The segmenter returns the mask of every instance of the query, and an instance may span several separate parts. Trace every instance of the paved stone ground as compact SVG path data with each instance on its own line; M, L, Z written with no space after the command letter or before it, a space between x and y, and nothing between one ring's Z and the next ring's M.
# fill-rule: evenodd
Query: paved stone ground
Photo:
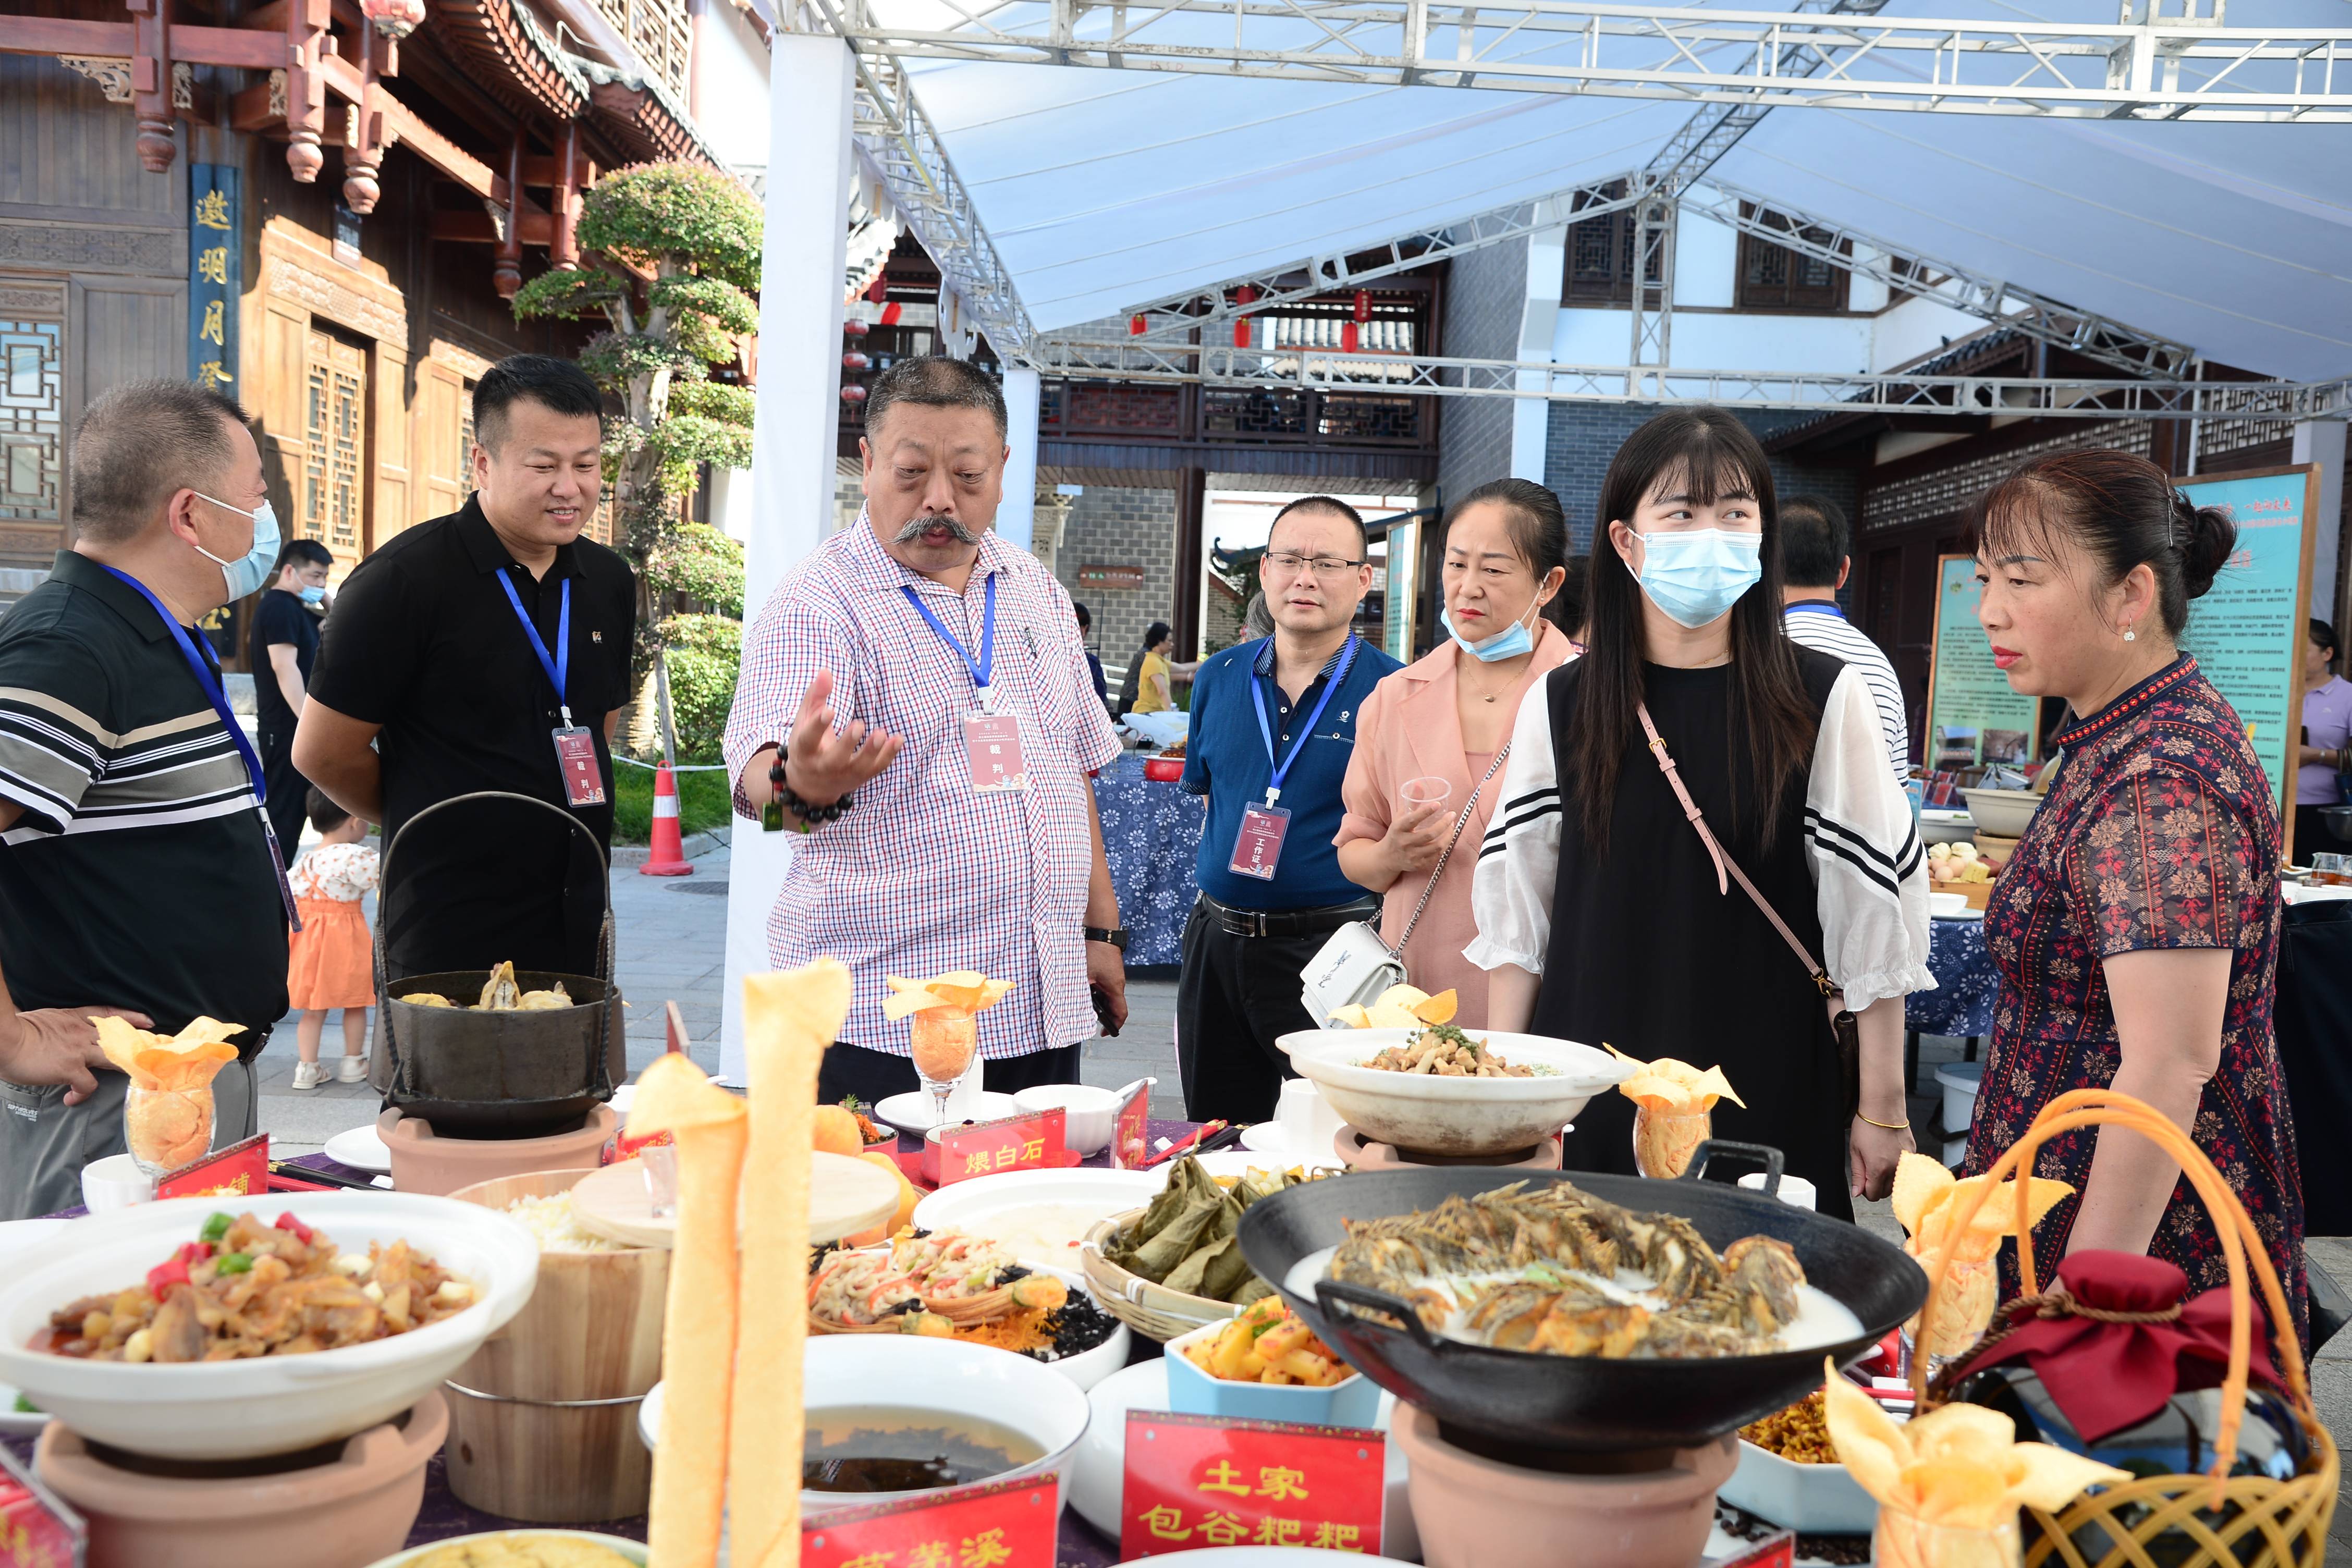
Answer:
M646 878L635 873L633 855L624 850L613 875L620 986L632 1003L627 1024L628 1062L633 1076L664 1048L664 1001L677 1001L693 1043L689 1053L707 1071L718 1070L728 858L726 847L704 839L692 878ZM333 1083L299 1093L289 1087L296 1054L294 1020L280 1023L257 1065L261 1077L261 1122L279 1157L315 1151L332 1133L373 1121L378 1100L367 1086ZM1140 980L1129 984L1130 1018L1118 1039L1096 1039L1087 1046L1082 1075L1086 1082L1113 1089L1147 1075L1158 1078L1151 1101L1156 1117L1181 1116L1181 1099L1174 1052L1175 984L1167 980ZM2352 1439L2352 1331L2347 1331L2315 1358L2314 1391L2323 1420L2340 1440ZM1941 1104L1931 1069L1963 1056L1963 1041L1928 1037L1922 1043L1920 1079L1930 1092L1914 1097L1909 1112L1916 1127L1928 1129ZM2352 1238L2315 1238L2309 1253L2337 1279L2352 1288ZM2352 1563L2352 1485L2336 1510L2330 1543L2338 1561ZM1899 1242L1902 1231L1884 1203L1858 1205L1860 1224ZM330 1017L321 1053L331 1060L340 1052L339 1019Z

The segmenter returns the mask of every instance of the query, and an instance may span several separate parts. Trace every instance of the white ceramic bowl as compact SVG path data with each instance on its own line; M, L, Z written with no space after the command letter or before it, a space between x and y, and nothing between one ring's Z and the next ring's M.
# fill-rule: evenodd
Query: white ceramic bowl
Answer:
M1023 1112L1037 1112L1060 1107L1066 1110L1065 1145L1083 1156L1091 1156L1107 1147L1113 1134L1118 1099L1112 1090L1079 1084L1040 1086L1018 1091L1012 1098Z
M646 1563L648 1551L646 1543L613 1535L553 1527L520 1526L511 1530L484 1532L447 1538L404 1550L371 1564L369 1568L408 1568L432 1552L455 1544L496 1542L516 1537L555 1538L594 1544L607 1548L635 1564Z
M953 1183L919 1200L911 1216L913 1225L927 1231L951 1227L981 1237L1003 1240L1006 1226L1022 1223L1022 1211L1045 1207L1087 1211L1092 1217L1072 1228L1073 1244L1046 1252L1014 1243L1012 1248L1023 1263L1066 1271L1081 1269L1079 1240L1095 1221L1146 1205L1166 1178L1154 1172L1067 1169L1008 1173Z
M1717 1498L1774 1524L1812 1533L1868 1533L1874 1528L1878 1506L1842 1464L1798 1464L1741 1438L1738 1444L1738 1462L1734 1473L1719 1489Z
M362 1431L408 1408L453 1372L526 1304L538 1280L539 1249L529 1230L509 1215L442 1197L386 1193L276 1193L252 1204L210 1197L168 1200L73 1221L35 1257L19 1257L0 1287L0 1377L85 1436L142 1455L184 1459L233 1459L296 1450ZM167 1365L88 1362L25 1349L56 1310L79 1298L137 1285L216 1211L293 1214L350 1251L403 1239L478 1289L476 1304L441 1321L390 1339L316 1354Z
M2004 838L2021 837L2046 796L2027 791L1970 788L1962 791L1969 804L1969 811L1978 830Z
M84 1165L79 1178L85 1205L92 1214L110 1213L152 1201L154 1182L140 1170L133 1157L127 1152L110 1155Z
M1633 1065L1581 1044L1539 1037L1485 1030L1475 1035L1506 1062L1556 1068L1554 1074L1516 1078L1444 1077L1375 1069L1357 1065L1387 1047L1402 1045L1417 1029L1302 1030L1279 1041L1297 1070L1318 1084L1324 1098L1358 1133L1408 1151L1461 1156L1498 1154L1532 1146L1570 1122L1593 1096L1632 1076Z
M1967 896L1963 893L1932 890L1928 894L1930 918L1962 918L1969 908Z

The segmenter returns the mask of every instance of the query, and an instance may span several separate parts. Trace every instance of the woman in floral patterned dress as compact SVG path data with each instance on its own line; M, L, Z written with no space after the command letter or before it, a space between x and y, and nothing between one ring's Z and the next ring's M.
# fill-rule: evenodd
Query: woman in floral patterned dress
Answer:
M2153 463L2099 449L2035 458L1996 485L1978 505L1979 611L1998 663L2019 693L2064 698L2074 716L2057 738L2063 757L2049 793L1996 885L1984 929L2002 984L1966 1169L1979 1173L2016 1142L2048 1101L2071 1089L2112 1088L2150 1103L2189 1132L2252 1215L2307 1342L2300 1172L2271 1017L2279 931L2281 829L2272 788L2234 711L2178 645L2189 600L2204 593L2234 546L2236 528L2225 512L2193 509ZM2110 1127L2070 1132L2043 1145L2035 1170L2075 1187L2033 1234L2039 1271L2074 1248L2147 1252L2181 1266L2197 1291L2227 1283L2217 1231L2177 1164L2142 1135ZM2013 1256L2004 1259L2004 1293L2018 1289Z

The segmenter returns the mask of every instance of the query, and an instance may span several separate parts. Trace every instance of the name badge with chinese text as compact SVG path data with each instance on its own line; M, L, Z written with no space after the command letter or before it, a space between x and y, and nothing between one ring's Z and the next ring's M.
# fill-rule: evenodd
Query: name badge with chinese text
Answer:
M1291 815L1287 809L1269 805L1252 804L1245 806L1229 867L1232 873L1270 881L1276 877L1281 849Z
M557 758L569 805L574 807L604 805L607 801L592 730L578 726L562 726L551 731Z
M1017 713L980 711L968 714L962 721L963 736L972 788L977 792L989 793L1026 790L1030 787L1023 755L1021 727Z
M1385 1490L1385 1437L1378 1431L1159 1412L1129 1411L1121 1507L1120 1560L1248 1543L1380 1554Z

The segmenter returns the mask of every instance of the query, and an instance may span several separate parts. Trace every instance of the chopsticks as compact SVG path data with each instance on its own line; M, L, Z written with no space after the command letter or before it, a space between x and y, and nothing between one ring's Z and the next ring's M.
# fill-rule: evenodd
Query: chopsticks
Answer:
M1205 1123L1185 1137L1167 1146L1143 1163L1141 1169L1148 1169L1188 1152L1203 1152L1223 1144L1220 1141L1229 1132L1237 1139L1240 1131L1223 1120L1214 1120Z
M277 1185L279 1179L315 1190L336 1188L361 1191L381 1192L386 1190L367 1180L358 1180L294 1164L290 1162L272 1161L269 1166L273 1190L299 1190L292 1188L281 1188Z

